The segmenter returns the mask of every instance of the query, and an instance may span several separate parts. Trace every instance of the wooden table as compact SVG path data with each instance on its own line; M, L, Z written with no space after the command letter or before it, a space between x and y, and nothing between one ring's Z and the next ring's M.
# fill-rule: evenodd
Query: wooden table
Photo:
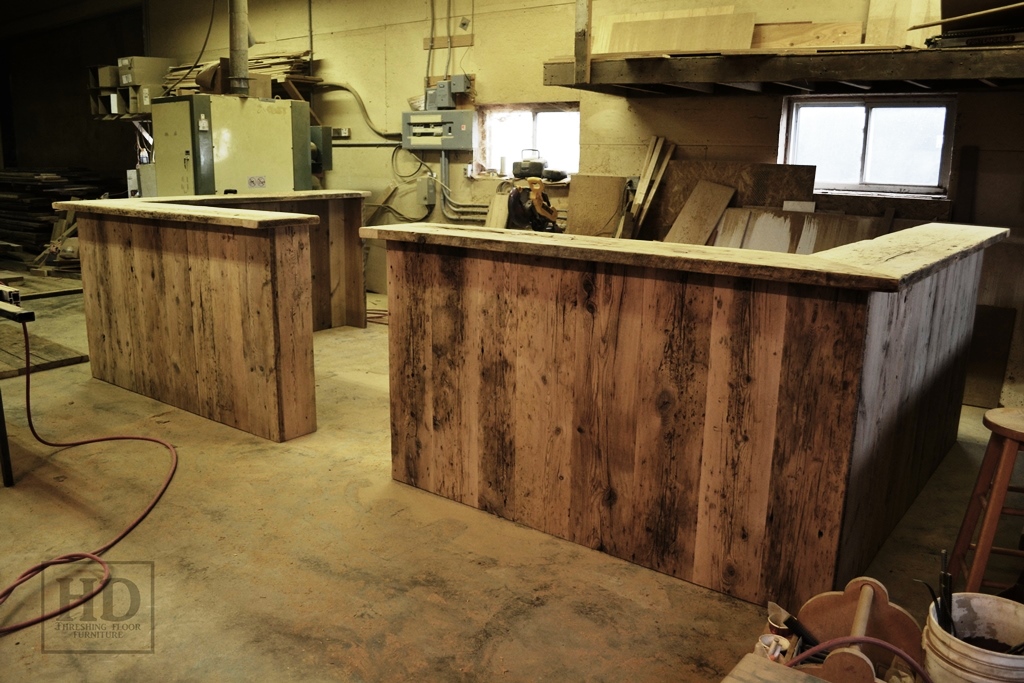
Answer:
M360 205L365 192L316 192L277 196L231 196L56 202L55 209L76 209L92 376L276 442L316 431L312 332L338 323L365 327L365 304L362 295L362 250L358 235Z
M930 224L808 256L551 234L417 224L361 229L362 236L388 241L393 476L396 480L759 605L772 600L794 611L813 595L839 587L862 572L955 440L983 248L1008 234L992 228Z

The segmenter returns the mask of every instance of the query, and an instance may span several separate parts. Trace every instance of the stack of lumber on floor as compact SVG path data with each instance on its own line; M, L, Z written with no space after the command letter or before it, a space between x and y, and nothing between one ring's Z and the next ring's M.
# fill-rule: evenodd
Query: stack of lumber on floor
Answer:
M0 171L0 240L16 244L33 253L37 253L54 239L55 225L59 217L52 208L53 202L74 198L93 199L112 191L110 182L91 172L81 170L62 169L58 170L12 170Z
M815 212L813 166L728 162L672 160L675 145L657 136L651 140L635 188L631 188L626 177L576 174L570 184L567 234L627 238L805 254L814 253L853 242L871 239L895 230L930 221L895 219L892 208L880 216L862 216L831 212Z
M769 17L754 11L739 11L732 5L701 8L677 9L669 3L656 3L650 8L663 10L627 13L610 0L599 0L593 3L591 42L591 54L674 54L746 51L801 52L902 47L906 45L924 47L926 38L936 33L937 29L906 31L910 26L937 19L941 12L939 0L924 0L912 3L901 0L871 0L866 21L809 21L765 22ZM775 11L771 18L779 18Z
M320 78L309 77L309 66L310 54L308 50L300 52L256 56L251 56L248 61L249 75L268 75L273 83L293 82L321 82ZM219 63L219 59L198 64L193 70L191 63L171 68L165 78L164 87L169 90L168 95L185 95L201 92L195 78L208 67Z

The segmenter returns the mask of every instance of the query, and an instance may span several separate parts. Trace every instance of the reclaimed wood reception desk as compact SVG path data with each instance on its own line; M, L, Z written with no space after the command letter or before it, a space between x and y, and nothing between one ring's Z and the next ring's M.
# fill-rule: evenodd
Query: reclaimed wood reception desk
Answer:
M263 195L76 201L55 203L55 208L76 210L87 330L93 377L271 440L283 441L316 431L315 389L312 332L338 323L366 327L361 244L358 235L360 205L365 192L314 192L276 196ZM329 216L329 229L322 229L322 217Z
M955 440L983 248L1006 235L1005 229L931 224L808 256L563 235L418 224L361 229L362 236L388 241L393 478L560 537L755 603L773 600L794 609L815 594L837 588L863 570Z

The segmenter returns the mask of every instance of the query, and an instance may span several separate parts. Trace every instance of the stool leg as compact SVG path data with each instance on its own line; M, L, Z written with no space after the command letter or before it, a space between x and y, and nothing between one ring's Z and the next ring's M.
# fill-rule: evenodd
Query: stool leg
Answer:
M999 518L1004 504L1014 469L1016 457L1020 444L1013 440L1004 438L998 467L993 481L988 503L982 523L975 554L967 579L966 592L977 592L980 588L996 532Z
M968 505L952 552L950 556L949 571L954 580L958 579L964 569L965 558L976 529L981 513L981 498L990 488L997 467L1000 461L1000 455L1003 443L1003 437L992 433L988 443L974 488L969 499Z

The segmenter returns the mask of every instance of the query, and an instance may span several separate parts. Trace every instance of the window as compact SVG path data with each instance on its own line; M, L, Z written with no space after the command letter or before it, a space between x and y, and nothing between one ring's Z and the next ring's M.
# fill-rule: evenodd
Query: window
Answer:
M481 149L477 160L481 168L508 176L512 175L512 166L515 161L538 156L546 160L548 169L562 170L569 174L578 173L580 150L579 142L580 120L578 105L569 103L562 105L515 105L480 108Z
M915 98L895 96L881 96L873 98L790 98L782 154L786 163L816 165L815 190L850 191L944 195L948 186L953 108L953 98Z

